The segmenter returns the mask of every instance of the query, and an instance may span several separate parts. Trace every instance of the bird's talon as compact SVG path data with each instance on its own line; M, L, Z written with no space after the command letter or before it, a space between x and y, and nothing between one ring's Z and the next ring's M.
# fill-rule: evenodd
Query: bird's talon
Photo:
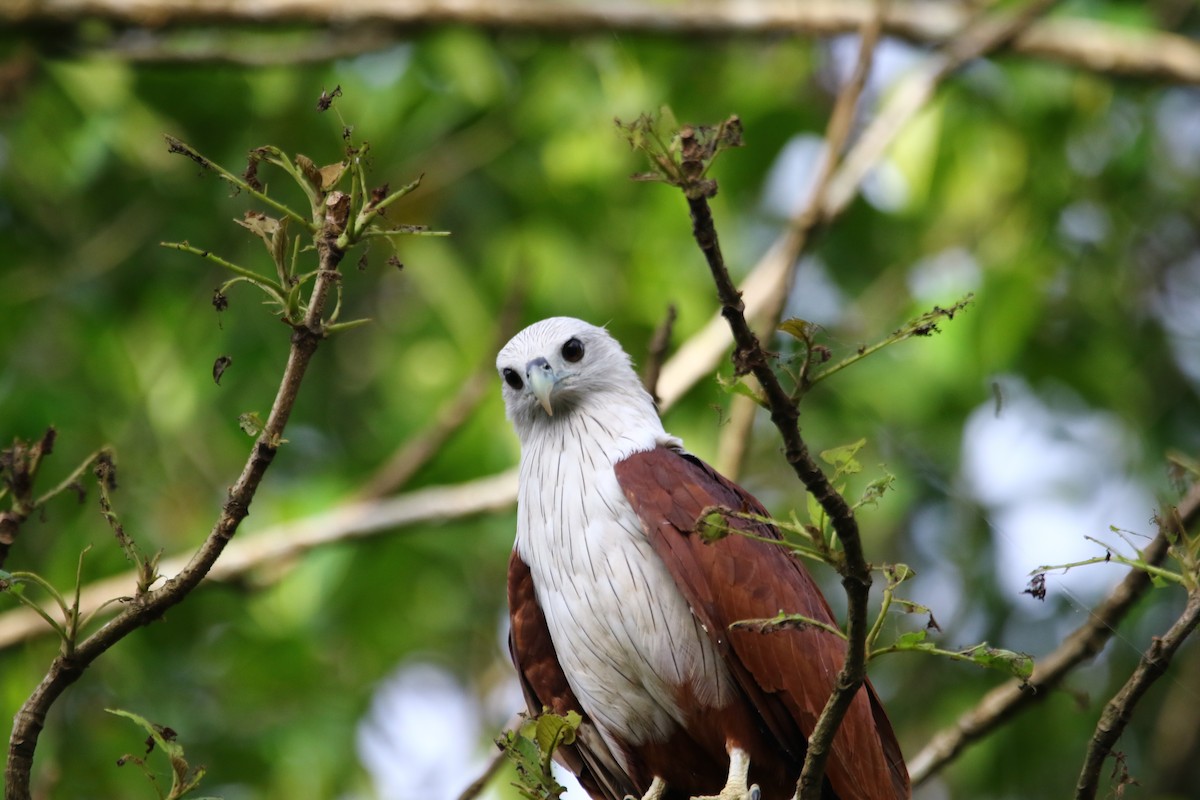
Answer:
M734 787L725 787L720 794L708 796L697 796L690 799L693 800L761 800L761 792L757 784L751 786L743 792Z

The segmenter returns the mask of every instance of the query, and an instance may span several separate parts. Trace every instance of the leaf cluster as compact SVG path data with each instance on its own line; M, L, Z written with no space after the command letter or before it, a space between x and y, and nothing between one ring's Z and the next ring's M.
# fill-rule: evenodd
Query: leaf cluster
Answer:
M233 221L263 241L273 268L273 275L244 266L186 242L161 242L162 246L197 255L215 263L235 274L214 291L213 306L220 312L228 307L227 293L232 286L244 281L264 293L267 305L288 324L294 327L303 325L309 314L304 291L318 275L320 267L305 270L300 264L300 254L316 252L322 245L343 252L358 244L382 237L393 244L396 236L422 235L445 236L446 232L429 230L426 226L386 223L386 210L420 186L421 176L394 191L386 184L374 187L368 184L364 165L369 155L369 143L347 145L344 159L321 167L303 153L292 156L272 144L252 149L245 172L239 177L175 137L166 136L169 151L187 157L239 191L246 192L279 215L274 217L256 209ZM283 172L302 192L308 202L308 208L300 211L272 196L260 176L260 164L267 164ZM341 310L341 285L337 283L337 303L321 327L325 335L359 326L369 320L338 321ZM289 232L292 225L300 228L299 235Z
M717 157L725 150L744 146L742 121L735 114L713 126L676 126L673 112L665 107L658 118L645 113L628 123L616 119L616 124L634 150L642 152L651 163L653 171L632 175L634 180L663 182L681 189L688 198L711 197L717 193L717 182L706 176ZM665 127L675 132L668 137L664 137L658 132Z
M519 779L514 785L522 797L532 800L557 800L565 791L552 774L551 765L554 753L560 746L573 744L582 719L576 711L570 711L564 716L555 714L544 708L542 713L533 719L527 719L518 729L505 731L496 743L513 764Z
M117 760L117 766L124 766L131 763L141 769L161 800L179 800L194 791L199 785L207 770L202 766L191 766L186 759L183 747L174 729L151 722L141 715L122 709L105 709L108 713L128 719L143 729L147 734L145 755L126 754ZM168 759L171 772L171 785L165 789L159 784L158 777L148 764L147 756L156 749ZM195 800L216 800L216 798L206 797Z

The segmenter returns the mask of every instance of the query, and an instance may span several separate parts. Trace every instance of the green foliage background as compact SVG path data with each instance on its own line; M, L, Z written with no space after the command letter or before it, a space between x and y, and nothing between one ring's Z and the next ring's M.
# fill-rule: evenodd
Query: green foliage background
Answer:
M253 204L166 149L161 134L171 133L238 172L249 149L268 142L326 164L340 159L342 120L372 145L372 174L395 187L424 172L423 186L392 217L454 232L452 238L402 241L402 272L385 265L391 249L379 243L361 272L346 264L347 316L372 316L374 324L340 335L321 349L282 449L241 535L325 509L354 492L399 445L427 427L465 379L494 356L497 318L511 292L523 292L522 323L561 313L607 324L639 360L668 303L678 305L677 343L709 320L716 303L679 193L626 180L643 167L611 123L669 104L679 121L714 122L733 112L744 120L748 146L718 161L715 212L728 262L746 272L783 223L762 202L763 183L782 148L797 133L821 135L833 100L830 44L781 38L699 42L623 34L544 36L456 28L432 30L381 51L326 63L255 68L218 63L145 63L54 53L45 41L4 38L4 63L19 67L0 108L0 321L0 437L36 437L50 423L61 431L46 477L56 479L101 444L113 444L121 471L116 503L128 530L147 551L186 552L206 534L250 444L236 418L269 408L289 337L245 286L232 290L230 311L214 313L211 292L225 278L214 266L157 246L182 239L242 262L265 264L260 242L230 222ZM933 605L948 592L957 611L939 619L947 647L981 640L1043 654L1085 617L1086 607L1051 587L1044 609L1021 593L1024 577L997 578L993 527L961 478L963 424L974 410L996 404L993 384L1016 379L1054 407L1113 414L1138 445L1128 463L1113 465L1169 500L1164 453L1200 447L1198 375L1186 376L1160 308L1181 277L1196 283L1198 169L1173 159L1160 123L1168 98L1197 105L1195 90L1099 76L1072 68L1004 56L975 65L948 83L897 144L892 161L910 189L900 205L884 211L860 199L813 249L846 306L823 333L836 358L888 333L944 297L914 297L912 277L926 258L959 247L979 263L974 305L935 337L890 348L809 396L802 423L815 451L867 436L864 464L885 462L898 488L862 517L871 559L907 561L919 572L907 595ZM401 664L427 660L452 672L479 699L509 678L500 632L512 512L390 532L266 567L238 585L211 585L107 655L54 707L37 756L37 782L52 797L148 796L141 775L112 763L141 744L137 730L103 709L123 707L178 730L191 760L208 765L204 792L231 798L368 797L374 790L355 753L355 732L376 686ZM1070 790L1100 705L1182 603L1182 593L1161 589L1140 608L1105 654L1032 712L966 753L924 797L1060 797ZM1171 713L1200 703L1200 664L1193 646L1150 697L1121 746L1145 797L1184 797L1200 780L1200 715ZM913 655L888 658L871 669L909 754L1003 677ZM94 490L81 506L64 497L25 529L7 564L70 586L82 547L88 581L127 567L96 510ZM518 454L495 390L412 485L456 483L511 467ZM701 457L714 459L727 396L706 380L666 420ZM778 514L805 505L767 427L759 427L745 481ZM47 638L0 651L0 706L7 718L34 687L57 646ZM1068 235L1063 211L1085 201L1107 224L1087 242ZM503 718L491 710L481 737L460 740L463 764L476 761ZM317 95L340 84L336 114L315 112ZM210 366L223 353L234 361L217 387Z

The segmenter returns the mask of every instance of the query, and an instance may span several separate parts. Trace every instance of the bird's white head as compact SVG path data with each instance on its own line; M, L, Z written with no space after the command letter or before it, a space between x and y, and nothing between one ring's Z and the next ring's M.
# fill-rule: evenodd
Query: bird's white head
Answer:
M499 352L496 365L503 383L502 390L508 416L522 441L538 426L568 422L571 416L581 411L608 416L612 410L626 415L631 423L643 423L649 420L660 426L653 402L634 370L629 356L605 329L574 318L554 317L537 322L515 335Z

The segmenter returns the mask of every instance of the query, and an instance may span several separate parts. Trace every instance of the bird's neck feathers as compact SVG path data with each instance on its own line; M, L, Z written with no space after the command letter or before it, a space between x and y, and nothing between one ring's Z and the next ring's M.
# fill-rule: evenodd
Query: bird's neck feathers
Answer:
M659 445L681 447L679 440L666 433L649 394L635 378L631 381L613 381L603 386L592 385L551 416L546 415L539 407L528 408L529 413L513 420L521 443L522 463L538 457L567 452L577 454L597 466L601 463L614 464L632 453L651 449Z

